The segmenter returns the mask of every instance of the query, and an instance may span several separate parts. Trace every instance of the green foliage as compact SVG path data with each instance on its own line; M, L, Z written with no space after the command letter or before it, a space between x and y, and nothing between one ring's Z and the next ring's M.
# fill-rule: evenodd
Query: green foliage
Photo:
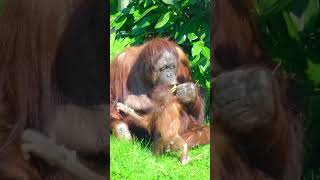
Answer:
M290 72L296 75L298 79L306 83L305 90L310 93L316 88L320 87L320 76L318 75L320 70L320 52L319 54L320 42L319 40L320 36L320 19L319 12L320 14L319 0L294 1L290 0L257 0L257 10L259 27L261 32L262 42L264 46L274 58L281 62L282 65Z
M320 9L319 0L306 0L302 1L284 0L256 0L257 5L258 23L261 34L262 42L264 47L274 59L280 62L283 67L290 73L292 73L301 84L303 84L304 94L306 98L306 123L305 121L306 147L306 165L308 174L305 179L318 179L320 175L316 176L311 168L319 168L320 164L318 161L320 157L318 154L320 149L320 138L319 134L320 126L319 120L320 116L320 90L320 30Z
M128 46L134 42L134 40L130 38L120 38L116 39L115 37L116 37L115 33L111 33L110 36L110 60L112 63L112 60Z
M110 0L110 14L115 14L118 10L118 0Z
M141 44L147 40L156 37L168 37L179 44L184 50L188 54L193 77L205 90L205 96L207 107L209 107L210 87L210 18L211 9L209 0L136 0L138 1L133 1L124 9L113 17L111 24L111 31L116 34L115 39L124 38L128 38L133 39L132 45ZM207 108L207 113L209 116L209 108Z

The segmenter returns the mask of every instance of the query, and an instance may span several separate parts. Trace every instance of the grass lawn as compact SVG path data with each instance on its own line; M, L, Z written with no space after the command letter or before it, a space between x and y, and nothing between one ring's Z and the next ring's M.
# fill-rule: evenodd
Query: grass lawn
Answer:
M157 157L153 155L150 148L137 140L131 141L133 142L116 139L111 135L110 142L110 176L111 180L163 180L167 179L184 180L210 180L210 145L203 146L191 149L189 153L191 160L187 165L181 165L179 161L179 153L170 153Z

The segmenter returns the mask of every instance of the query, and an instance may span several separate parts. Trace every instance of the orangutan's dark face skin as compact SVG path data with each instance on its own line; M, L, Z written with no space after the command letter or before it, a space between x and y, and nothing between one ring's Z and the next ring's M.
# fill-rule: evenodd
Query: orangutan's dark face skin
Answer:
M177 70L178 72L177 63L177 57L173 54L166 51L165 51L158 61L157 62L153 67L154 71L153 76L153 84L172 85L178 84L177 83Z
M153 67L154 70L153 75L153 82L154 86L157 85L177 85L176 90L176 95L179 101L183 104L187 104L195 101L197 94L197 88L195 84L190 82L182 83L183 84L178 84L177 77L178 69L177 64L178 64L177 60L177 56L173 54L166 51L165 50L163 54L161 57Z

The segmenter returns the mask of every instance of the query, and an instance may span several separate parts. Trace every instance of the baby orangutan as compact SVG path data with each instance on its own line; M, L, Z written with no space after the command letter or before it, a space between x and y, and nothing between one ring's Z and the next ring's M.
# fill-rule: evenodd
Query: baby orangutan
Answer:
M180 127L181 123L180 118L182 107L177 98L173 94L175 87L171 89L167 86L159 85L154 88L151 93L151 99L153 103L153 106L148 114L143 116L138 115L134 110L125 105L121 103L117 103L117 108L127 114L131 116L133 121L139 126L147 130L152 135L154 139L153 146L153 150L154 154L158 155L171 150L181 150L182 152L180 159L180 161L183 165L187 164L189 160L188 153L188 146L184 139L179 135Z

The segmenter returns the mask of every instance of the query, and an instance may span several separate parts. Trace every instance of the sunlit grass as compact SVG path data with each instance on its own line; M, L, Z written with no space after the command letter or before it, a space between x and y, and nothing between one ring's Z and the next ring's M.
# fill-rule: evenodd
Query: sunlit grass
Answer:
M179 161L179 153L173 153L167 154L157 157L153 155L149 147L137 140L132 141L118 140L112 136L110 140L110 176L111 180L148 180L160 179L162 180L166 179L197 180L210 180L210 145L203 146L192 149L189 154L191 161L186 165L181 165Z

